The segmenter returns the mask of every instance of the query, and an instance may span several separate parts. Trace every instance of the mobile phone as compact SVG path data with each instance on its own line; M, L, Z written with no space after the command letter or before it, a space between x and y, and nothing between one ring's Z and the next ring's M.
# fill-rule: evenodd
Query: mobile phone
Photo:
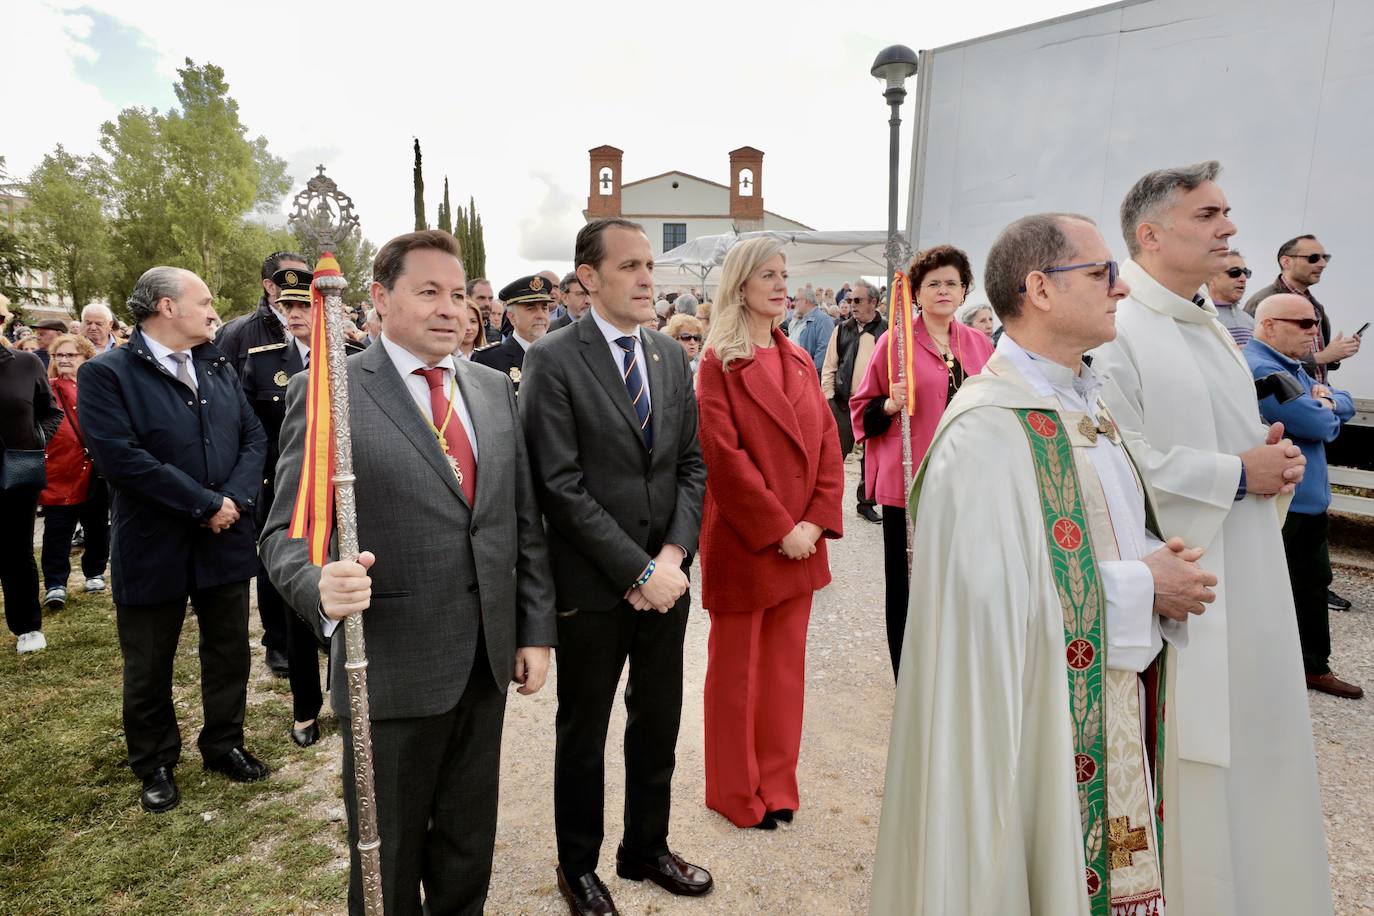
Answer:
M1355 333L1354 336L1358 337L1362 337L1363 333L1370 327L1370 322L1366 321Z

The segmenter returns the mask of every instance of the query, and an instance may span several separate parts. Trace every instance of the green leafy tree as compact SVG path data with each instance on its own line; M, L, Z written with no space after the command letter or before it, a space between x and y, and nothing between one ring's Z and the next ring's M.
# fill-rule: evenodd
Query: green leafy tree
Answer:
M113 267L109 275L108 299L116 313L129 318L125 303L137 279L149 267L178 260L171 236L171 187L168 181L167 150L161 135L160 116L156 110L130 107L121 111L116 120L102 125L100 144L106 160L107 189L113 214L111 219Z
M27 283L30 273L42 272L46 266L41 255L29 234L19 228L17 224L0 221L0 296L8 301L11 314L22 320L24 303L34 301L35 294L46 291L32 288ZM20 190L10 179L4 157L0 155L0 190L10 192Z
M334 253L348 285L342 297L346 304L364 310L370 307L370 290L372 275L372 265L377 253L377 247L355 230L339 245L335 246ZM293 249L303 254L312 267L317 263L322 251L307 239L294 240Z
M419 140L414 138L414 161L413 172L415 231L428 229L425 215L424 196L424 186L422 168L422 158Z
M481 217L477 212L474 199L470 196L468 208L459 207L454 230L462 246L464 263L469 277L480 277L486 275L486 256Z
M23 216L52 271L58 293L70 297L76 313L107 289L112 268L110 226L103 209L105 182L103 163L96 157L78 157L69 153L59 144L32 172L25 187L30 203Z

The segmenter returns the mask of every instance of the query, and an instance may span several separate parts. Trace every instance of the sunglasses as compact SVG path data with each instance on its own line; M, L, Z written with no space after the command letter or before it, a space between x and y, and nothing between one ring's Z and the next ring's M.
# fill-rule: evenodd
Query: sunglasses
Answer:
M1236 279L1242 276L1249 278L1253 275L1253 271L1249 268L1233 267L1225 270L1225 275L1232 279Z
M1305 260L1311 264L1316 264L1323 261L1328 262L1332 259L1332 254L1328 253L1312 253L1307 255L1287 255L1285 256Z
M695 342L700 343L702 339L702 335L690 334L679 334L677 340L685 342Z
M1318 319L1312 318L1304 318L1298 319L1292 318L1276 317L1275 320L1281 321L1298 325L1302 330L1309 330L1319 325Z
M1107 268L1107 288L1109 292L1116 284L1119 277L1119 264L1114 261L1104 261L1102 262L1090 262L1063 266L1043 268L1040 272L1048 274L1094 268ZM1023 283L1019 288L1019 293L1024 293L1028 290Z

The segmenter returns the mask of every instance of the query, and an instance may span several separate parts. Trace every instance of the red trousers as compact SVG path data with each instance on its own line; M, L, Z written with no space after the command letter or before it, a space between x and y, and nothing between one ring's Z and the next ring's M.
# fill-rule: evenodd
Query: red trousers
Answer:
M805 644L813 594L809 593L754 612L712 612L704 695L705 741L705 789L707 805L743 828L760 823L766 812L800 807L796 775L802 727L804 698Z

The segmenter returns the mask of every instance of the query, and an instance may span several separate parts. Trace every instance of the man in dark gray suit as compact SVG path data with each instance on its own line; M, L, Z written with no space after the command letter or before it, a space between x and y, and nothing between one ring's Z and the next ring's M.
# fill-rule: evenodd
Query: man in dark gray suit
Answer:
M649 879L675 894L697 896L712 890L710 873L672 853L667 844L672 779L682 700L683 646L689 603L687 571L698 540L706 471L699 449L693 379L683 347L640 323L653 316L652 249L640 226L619 218L591 222L579 232L575 248L577 278L590 297L591 308L566 331L545 336L527 351L523 371L521 413L541 509L545 515L557 593L559 650L555 799L559 886L574 914L606 914L618 912L596 870L604 829L604 748L618 681L628 659L624 833L616 856L617 874L629 880Z
M544 539L511 382L493 370L451 357L469 319L459 243L437 229L402 235L384 245L373 264L372 299L385 324L378 343L349 359L349 386L359 543L368 550L319 568L309 563L305 541L287 537L303 453L305 373L290 381L275 502L261 541L263 561L284 597L326 638L346 616L365 611L375 783L385 905L388 915L419 913L421 884L430 914L481 914L489 883L496 824L501 735L507 685L514 679L523 695L535 693L543 684L555 635L553 591ZM332 698L336 716L345 721L349 713L342 637L331 644ZM345 727L344 785L351 842L357 837L350 731ZM354 849L349 894L350 912L362 913L360 866Z

